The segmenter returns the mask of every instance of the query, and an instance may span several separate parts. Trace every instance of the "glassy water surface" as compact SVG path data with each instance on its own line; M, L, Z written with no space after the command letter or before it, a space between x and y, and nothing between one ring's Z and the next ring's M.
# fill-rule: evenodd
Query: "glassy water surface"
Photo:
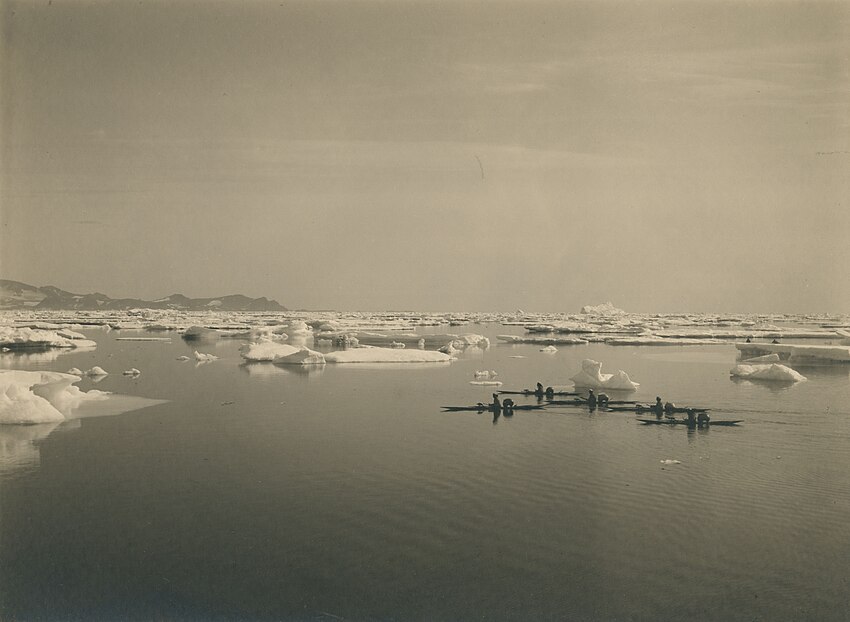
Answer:
M564 346L551 355L532 345L499 345L493 337L511 329L495 325L457 328L487 334L495 342L487 351L471 348L449 365L329 365L315 371L241 362L237 340L207 344L117 341L114 337L145 333L85 331L99 343L96 351L46 356L3 355L3 368L64 370L100 365L112 373L98 384L83 379L79 387L168 401L115 416L81 419L55 426L0 426L0 618L14 620L844 620L850 619L850 365L798 368L810 380L793 386L731 381L736 352L732 345L677 347ZM568 384L585 357L603 361L603 372L625 371L642 386L624 398L652 401L656 395L681 404L711 407L713 419L744 419L742 427L700 430L639 424L633 414L592 412L572 406L493 419L490 413L443 413L439 406L488 401L493 388L469 385L475 370L497 370L505 388ZM221 357L203 366L176 360L196 349ZM135 380L120 374L133 366L143 371Z

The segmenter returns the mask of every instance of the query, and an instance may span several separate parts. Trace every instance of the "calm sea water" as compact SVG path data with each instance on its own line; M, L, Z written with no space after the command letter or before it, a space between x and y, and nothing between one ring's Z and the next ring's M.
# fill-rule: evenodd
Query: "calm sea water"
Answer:
M333 366L310 372L263 364L241 365L237 340L190 346L175 335L171 343L115 341L138 332L84 331L99 343L94 352L63 354L51 361L5 355L3 367L62 371L99 365L113 373L96 385L84 379L79 386L169 401L116 416L76 420L52 429L0 427L0 620L850 620L850 365L799 368L810 380L791 387L729 380L736 353L734 346L658 347L565 346L548 355L531 345L471 349L451 365ZM656 395L683 404L713 407L713 419L744 419L742 427L701 430L640 425L634 416L567 408L517 414L494 422L491 413L441 413L440 405L486 402L493 388L470 386L474 370L497 370L505 388L567 384L585 357L603 361L603 372L624 369L642 386L632 399L652 401ZM222 358L205 366L175 360L197 348ZM456 328L494 335L516 331L495 325ZM143 371L136 380L120 374L133 366Z

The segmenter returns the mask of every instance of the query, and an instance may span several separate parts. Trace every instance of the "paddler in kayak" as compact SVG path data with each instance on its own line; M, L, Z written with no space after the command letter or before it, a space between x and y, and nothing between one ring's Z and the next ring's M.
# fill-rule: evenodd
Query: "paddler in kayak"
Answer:
M689 428L697 427L697 421L696 414L692 409L688 408L686 412L687 414L687 423Z
M494 411L495 412L501 412L502 408L502 405L500 401L497 393L493 393L492 395L493 399L493 403L492 403L491 407Z
M555 394L553 387L552 388L551 386L546 388L545 392L545 396L550 399L554 397L554 392Z
M506 398L501 406L504 410L506 415L513 413L514 405L514 401L510 398Z
M701 426L704 425L708 425L710 422L710 417L708 413L703 411L698 414L697 419L697 424Z
M534 394L539 397L543 397L545 392L542 383L538 382L536 384L536 388Z
M589 395L587 399L588 405L591 409L596 408L598 401L597 397L594 392L593 389L589 389Z
M661 397L657 395L656 401L652 408L657 417L661 417L664 411L664 406L663 406Z

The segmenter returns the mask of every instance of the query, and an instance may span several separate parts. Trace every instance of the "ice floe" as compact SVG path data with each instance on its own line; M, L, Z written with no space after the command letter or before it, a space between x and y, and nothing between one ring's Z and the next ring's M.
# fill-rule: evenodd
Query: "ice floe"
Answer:
M132 368L129 370L125 370L122 375L129 376L138 376L142 373L136 368Z
M492 380L479 380L477 381L471 381L468 383L472 385L483 386L502 386L504 382Z
M806 377L792 369L784 365L776 363L769 363L765 364L740 364L735 366L730 372L731 376L752 380L758 380L784 382L796 382L805 381Z
M64 335L56 331L29 328L25 327L19 328L4 326L0 326L0 347L12 350L25 349L74 348L84 348L88 349L96 347L96 342L86 339L84 335L70 331L62 331Z
M482 379L493 378L499 374L495 371L487 370L481 370L473 372L473 376L478 379Z
M207 353L201 353L196 350L193 353L194 357L197 362L209 362L213 361L218 360L219 357L215 355Z
M108 394L100 391L92 390L85 392L72 385L80 380L80 376L55 372L7 370L0 370L0 424L35 424L59 422L66 419L64 412L69 411L85 400L105 399Z
M558 349L554 346L552 345L548 345L540 349L540 352L548 353L553 354L558 352Z
M788 344L742 343L737 343L736 347L746 358L767 354L777 354L781 360L785 360L797 362L829 363L843 363L850 362L850 346L836 345L810 345Z
M575 345L589 343L586 339L576 337L556 336L549 336L547 337L537 336L498 335L497 339L508 343L523 344L548 345Z
M582 370L571 378L576 388L601 388L613 390L621 390L632 391L636 390L639 384L631 380L626 372L620 370L615 374L601 374L602 363L590 359L586 359L581 362Z
M451 356L437 351L413 349L400 349L373 347L364 347L330 352L325 355L326 362L331 363L415 363L448 362L452 360Z
M287 354L279 354L273 358L273 362L277 365L324 365L326 361L323 354L305 347L294 348L294 352Z
M283 357L291 355L297 352L299 348L293 345L281 343L269 340L261 340L261 341L249 343L240 347L240 352L243 359L253 362L269 361L273 361L278 357Z
M95 377L102 377L108 375L108 372L99 366L95 366L84 372L84 376Z

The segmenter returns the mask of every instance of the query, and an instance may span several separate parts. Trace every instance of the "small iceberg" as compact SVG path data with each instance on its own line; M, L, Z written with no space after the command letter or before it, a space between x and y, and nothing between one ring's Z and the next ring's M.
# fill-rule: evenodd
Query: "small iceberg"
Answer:
M99 366L95 366L90 369L84 372L84 375L90 377L102 377L108 375L108 372L103 369L103 368Z
M503 382L499 381L491 380L485 380L483 381L471 381L468 383L472 385L483 386L502 386Z
M731 376L751 380L758 380L782 382L791 382L793 383L808 380L805 376L784 365L776 363L769 363L765 364L740 364L735 366L730 372Z
M128 376L138 376L142 373L136 368L132 368L123 372L123 375Z
M60 422L66 419L64 413L72 409L84 401L105 399L109 393L95 390L84 392L72 385L80 380L78 376L65 373L10 370L1 370L0 375L0 424L23 424L27 425Z
M582 360L582 370L577 374L571 378L576 388L587 388L632 391L636 390L639 384L631 380L626 372L620 370L615 374L602 374L601 369L602 363L589 359Z
M324 355L320 352L314 351L306 347L295 348L295 351L288 354L280 355L276 356L272 361L277 365L324 365L326 362Z
M218 360L219 357L215 355L207 353L201 353L197 351L194 351L194 357L196 361L201 362L209 362L213 361Z
M541 352L553 354L558 352L558 350L555 346L551 345L545 347L540 349L540 353Z
M259 341L243 345L240 349L241 357L247 361L251 362L274 361L278 358L289 356L294 354L299 351L299 347L270 340L263 339Z

